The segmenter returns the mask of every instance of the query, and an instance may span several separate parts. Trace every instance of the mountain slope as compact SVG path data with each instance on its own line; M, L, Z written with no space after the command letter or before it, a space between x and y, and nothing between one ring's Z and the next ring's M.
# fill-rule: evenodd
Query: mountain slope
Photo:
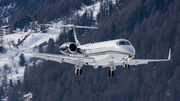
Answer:
M172 59L170 62L152 63L146 65L138 66L134 66L129 69L125 69L121 67L118 67L113 78L108 78L106 75L108 68L99 68L95 70L91 67L83 67L83 76L78 76L74 75L74 66L65 63L61 64L55 62L49 61L45 61L40 64L36 64L25 71L24 82L20 87L16 86L12 87L14 88L9 99L14 100L23 94L16 93L20 88L20 92L32 92L33 96L32 100L40 100L47 101L51 100L55 101L62 100L66 101L68 100L72 101L73 100L81 101L88 100L90 101L95 100L110 101L108 100L133 101L131 100L137 101L141 100L160 101L158 100L167 101L171 100L178 101L180 92L179 89L179 81L180 83L179 74L180 66L179 62L180 54L179 56L180 36L179 38L180 30L180 0L127 0L122 3L121 10L116 9L112 10L111 16L109 16L106 10L99 10L107 13L101 13L100 16L99 29L90 31L81 39L82 42L89 43L87 42L101 41L111 39L126 38L132 42L135 47L136 51L136 58L167 58L169 48L173 49L172 50Z

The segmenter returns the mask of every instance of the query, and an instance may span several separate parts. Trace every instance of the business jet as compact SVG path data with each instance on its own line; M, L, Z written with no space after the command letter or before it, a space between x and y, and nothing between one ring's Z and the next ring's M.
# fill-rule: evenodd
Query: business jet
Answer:
M40 58L48 60L55 61L60 63L64 62L75 65L75 74L78 75L82 75L82 68L84 65L93 66L95 69L101 66L103 67L101 68L108 67L109 67L108 74L107 72L108 77L111 76L113 77L114 75L114 71L116 70L116 66L123 66L124 68L128 68L133 65L136 65L147 64L150 62L170 61L171 55L171 49L169 49L168 59L134 59L135 55L135 49L132 44L128 40L124 39L120 39L108 41L100 42L96 43L92 43L81 45L77 38L75 28L86 28L97 29L97 27L78 26L72 25L61 25L61 27L68 27L70 32L74 37L74 42L67 42L61 45L59 49L60 51L63 55L57 54L37 53L31 53L34 54L34 57Z
M67 42L61 45L59 49L60 51L63 55L57 54L36 53L33 53L35 57L42 58L48 60L55 61L60 63L64 62L75 65L75 74L78 75L82 75L82 68L84 65L93 66L95 69L101 66L103 67L101 68L108 67L109 67L108 74L107 72L108 77L111 76L113 77L114 75L114 71L116 70L116 66L123 66L124 68L128 68L132 65L136 65L147 64L150 62L170 61L171 55L171 49L169 49L168 59L134 59L135 55L135 49L132 44L128 40L124 39L120 39L108 41L100 42L96 43L92 43L81 45L77 38L75 28L86 28L97 29L97 27L76 26L74 25L61 25L61 27L68 27L70 31L70 35L71 33L74 37L74 42Z

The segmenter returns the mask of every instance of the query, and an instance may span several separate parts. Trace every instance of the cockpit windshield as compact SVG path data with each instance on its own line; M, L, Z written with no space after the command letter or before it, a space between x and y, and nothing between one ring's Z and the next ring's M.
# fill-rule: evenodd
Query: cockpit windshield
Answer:
M121 41L120 40L119 45L126 45L125 41Z
M122 45L130 45L132 44L128 41L121 41L117 44Z

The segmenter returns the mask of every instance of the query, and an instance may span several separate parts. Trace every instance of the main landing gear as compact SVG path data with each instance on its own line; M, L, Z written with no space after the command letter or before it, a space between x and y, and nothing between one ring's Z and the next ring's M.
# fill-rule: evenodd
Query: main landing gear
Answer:
M110 76L113 77L114 75L114 71L108 70L107 76L110 77Z
M110 62L110 70L108 70L107 76L110 77L110 76L113 77L114 76L114 72L116 69L116 65L115 67L114 62Z
M130 67L129 64L125 64L124 67L125 68L129 68Z
M110 65L110 70L108 70L107 75L109 78L110 76L113 77L114 76L114 72L116 69L116 68L113 62L111 62ZM123 67L125 68L129 68L130 67L129 64L124 63Z
M82 69L80 68L76 68L75 70L75 74L77 75L79 75L77 74L82 75Z
M75 74L78 75L82 75L82 71L81 67L83 66L83 62L79 61L79 63L78 61L75 67Z

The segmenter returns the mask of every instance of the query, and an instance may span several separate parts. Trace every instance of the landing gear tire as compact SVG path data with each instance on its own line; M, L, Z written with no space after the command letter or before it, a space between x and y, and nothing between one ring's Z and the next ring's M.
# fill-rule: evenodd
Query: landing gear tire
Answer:
M108 69L107 76L109 77L111 75L111 71L109 70Z
M113 77L114 75L114 71L112 71L108 70L107 75L109 78L110 76Z
M130 67L128 63L127 66L128 69Z
M77 75L79 75L77 74L82 75L82 69L80 69L76 68L75 70L75 74Z
M75 74L78 75L79 71L80 70L76 68L75 70Z
M113 78L114 74L114 71L111 71L111 75Z
M79 75L82 75L82 69L79 69Z
M130 67L129 64L125 64L125 68L129 68Z

